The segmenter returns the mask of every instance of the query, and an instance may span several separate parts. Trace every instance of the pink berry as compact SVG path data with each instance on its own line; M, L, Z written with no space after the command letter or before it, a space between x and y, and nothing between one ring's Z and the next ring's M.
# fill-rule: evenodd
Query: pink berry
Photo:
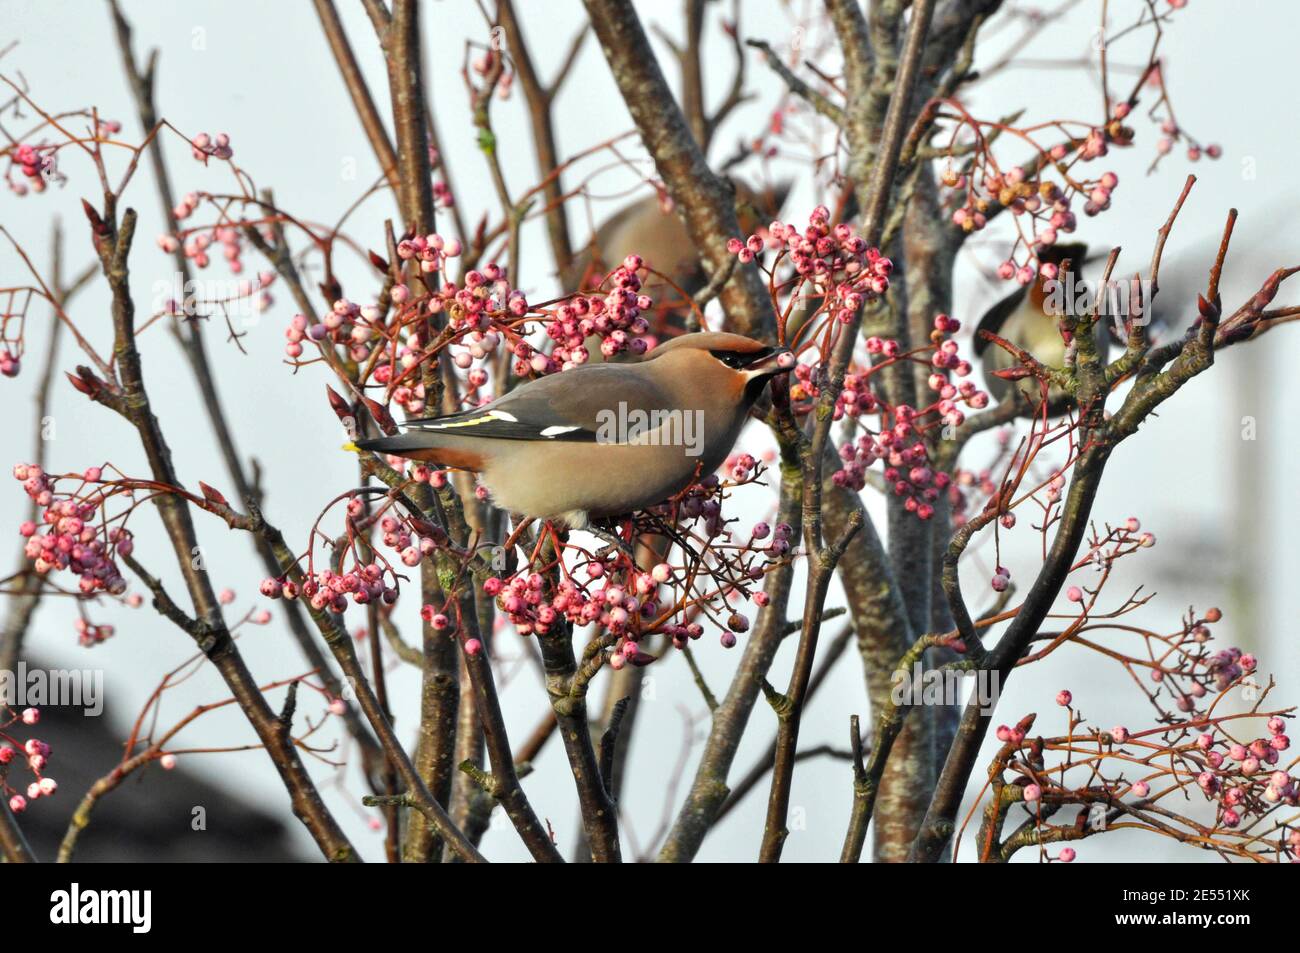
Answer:
M471 657L476 657L482 652L482 645L480 640L476 638L470 638L465 641L464 646L464 650L467 655Z
M1056 697L1056 702L1059 706L1066 707L1070 706L1072 699L1072 693L1067 690L1061 690Z
M1076 852L1073 848L1065 847L1060 852L1058 856L1058 860L1064 863L1070 863L1076 859Z
M159 760L162 768L169 771L174 769L177 763L177 758L175 754L167 753L162 756Z

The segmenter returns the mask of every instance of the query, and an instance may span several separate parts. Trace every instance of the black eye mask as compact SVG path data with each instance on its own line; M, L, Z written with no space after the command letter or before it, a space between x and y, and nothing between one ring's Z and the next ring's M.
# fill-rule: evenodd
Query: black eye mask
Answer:
M714 350L710 351L711 355L729 367L739 370L747 367L752 364L765 359L775 353L776 349L772 347L765 347L756 351L748 352Z

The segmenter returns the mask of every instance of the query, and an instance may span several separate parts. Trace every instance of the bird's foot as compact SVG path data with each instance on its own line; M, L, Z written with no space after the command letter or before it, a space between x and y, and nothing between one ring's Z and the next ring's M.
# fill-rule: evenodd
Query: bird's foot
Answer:
M596 552L596 559L603 560L616 551L626 556L630 564L635 568L636 562L636 556L633 547L615 532L592 524L587 526L585 530L609 544Z

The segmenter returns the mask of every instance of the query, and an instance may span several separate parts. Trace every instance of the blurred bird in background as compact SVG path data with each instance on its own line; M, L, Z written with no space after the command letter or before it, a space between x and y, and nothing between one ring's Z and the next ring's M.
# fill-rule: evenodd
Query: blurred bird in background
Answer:
M1050 277L1044 275L1041 269L1031 282L1021 286L993 305L981 318L976 329L973 348L983 370L987 389L996 400L1002 401L1016 386L1036 408L1042 399L1041 382L1033 376L1013 382L997 376L995 372L1022 366L1019 359L1003 347L985 338L981 332L988 331L1031 354L1044 365L1060 368L1065 362L1067 344L1059 324L1076 299L1069 289L1084 280L1081 269L1087 258L1087 246L1081 243L1064 243L1041 248L1038 252L1039 264L1056 266ZM1064 413L1069 404L1068 396L1057 387L1048 391L1048 412L1053 415ZM1097 347L1103 361L1107 359L1111 335L1110 322L1102 320L1096 326Z
M568 290L594 287L629 255L638 254L648 265L669 280L651 274L642 287L657 302L650 329L660 337L673 330L686 330L691 307L681 294L694 295L707 286L707 278L700 264L698 249L691 240L682 219L660 195L652 195L626 205L597 228L586 248L580 252L563 276ZM785 181L757 190L736 180L736 206L741 235L747 235L778 217L790 191L791 181ZM600 359L598 350L590 349L594 359Z
M986 330L1033 355L1042 365L1063 367L1070 344L1061 333L1061 318L1079 314L1095 304L1101 314L1096 326L1097 351L1104 362L1109 359L1112 344L1122 348L1127 344L1128 322L1144 321L1148 340L1154 345L1181 331L1195 315L1197 293L1204 285L1217 243L1202 239L1183 251L1166 256L1160 271L1160 295L1153 300L1148 276L1138 285L1136 279L1112 275L1112 288L1100 288L1100 275L1089 275L1085 268L1097 265L1103 256L1089 257L1086 243L1066 243L1040 248L1038 262L1056 267L1047 277L1040 271L1032 281L1007 295L986 311L976 327L973 349L983 371L987 389L996 400L1001 401L1016 387L1037 407L1042 398L1041 382L1031 376L1012 382L995 375L997 371L1020 367L1018 358L1003 347L982 337ZM1072 402L1058 387L1048 391L1048 413L1053 416L1064 414Z

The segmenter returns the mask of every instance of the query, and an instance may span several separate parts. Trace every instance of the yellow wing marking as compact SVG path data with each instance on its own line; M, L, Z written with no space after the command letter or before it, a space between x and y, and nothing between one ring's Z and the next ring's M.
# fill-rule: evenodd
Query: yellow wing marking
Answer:
M504 419L493 412L480 417L464 421L442 424L435 424L429 425L429 429L445 429L469 427L483 423Z

